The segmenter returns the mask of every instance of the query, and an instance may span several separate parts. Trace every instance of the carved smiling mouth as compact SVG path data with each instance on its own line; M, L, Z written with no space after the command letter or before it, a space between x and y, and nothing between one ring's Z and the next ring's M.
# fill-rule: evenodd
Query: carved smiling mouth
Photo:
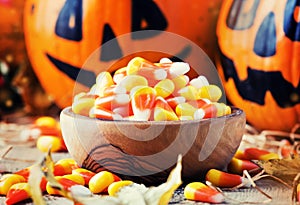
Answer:
M239 94L245 99L256 103L260 105L265 105L265 96L267 91L270 91L274 99L279 106L283 108L287 107L291 107L295 105L300 103L300 82L297 87L295 87L283 77L282 73L278 71L268 72L257 70L253 68L249 67L247 68L248 78L244 80L240 80L234 64L232 60L228 58L223 54L221 52L221 62L223 69L226 81L230 78L233 79Z
M54 64L56 68L57 68L71 79L80 83L88 87L92 87L95 84L96 80L96 75L94 72L78 67L71 65L60 60L54 57L47 53L46 54L47 58L51 61L50 62ZM76 78L79 74L80 71L80 78Z
M46 57L48 58L50 62L54 64L55 67L66 75L71 79L83 85L88 87L92 87L96 82L96 75L93 71L87 70L86 69L74 66L60 60L54 57L48 53L46 53ZM192 48L190 45L186 45L177 55L175 55L169 58L173 61L181 61L189 56L192 50ZM79 73L80 73L80 77L78 78Z

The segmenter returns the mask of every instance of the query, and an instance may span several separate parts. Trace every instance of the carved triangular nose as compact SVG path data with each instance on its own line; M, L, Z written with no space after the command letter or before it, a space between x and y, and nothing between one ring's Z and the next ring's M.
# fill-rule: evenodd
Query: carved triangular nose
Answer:
M122 49L121 48L119 44L115 34L114 34L113 30L109 24L104 24L102 37L100 61L104 61L106 62L112 60L118 59L122 57L123 55Z

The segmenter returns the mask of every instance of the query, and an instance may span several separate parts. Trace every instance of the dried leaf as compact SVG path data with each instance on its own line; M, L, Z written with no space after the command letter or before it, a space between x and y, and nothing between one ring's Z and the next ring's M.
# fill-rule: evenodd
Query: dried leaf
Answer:
M39 165L37 164L34 164L30 170L30 173L28 181L30 188L31 197L32 199L34 204L45 205L46 205L46 203L43 198L42 192L40 188L40 183L42 179L43 175L44 176Z
M300 171L300 157L297 155L290 158L277 159L273 159L265 161L258 161L257 163L266 173L270 175L278 178L286 182L287 184L292 185L294 180L294 179Z

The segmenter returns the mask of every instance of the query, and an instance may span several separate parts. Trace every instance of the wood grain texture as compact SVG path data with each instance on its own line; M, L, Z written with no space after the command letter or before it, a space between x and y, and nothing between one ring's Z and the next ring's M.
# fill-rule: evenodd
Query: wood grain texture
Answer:
M62 111L60 119L63 136L67 147L71 155L79 164L93 171L99 171L105 169L128 178L132 177L138 181L156 184L166 181L169 171L176 163L177 155L183 154L183 169L182 176L185 181L191 181L195 179L203 179L205 172L212 168L222 169L226 167L237 149L241 141L245 126L245 114L240 110L234 109L233 114L225 117L203 120L157 122L151 121L142 122L126 121L112 121L100 120L77 115L71 112L70 107Z

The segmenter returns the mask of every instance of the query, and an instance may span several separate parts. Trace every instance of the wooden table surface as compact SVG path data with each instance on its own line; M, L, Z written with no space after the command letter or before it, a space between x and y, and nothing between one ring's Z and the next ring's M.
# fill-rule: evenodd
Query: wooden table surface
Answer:
M13 172L29 166L33 164L45 155L36 148L34 139L31 142L19 135L26 128L27 124L23 120L23 124L0 123L0 170L2 173L7 172ZM256 183L259 188L272 197L272 200L267 203L277 205L292 204L291 198L292 194L292 189L272 179L266 178L258 181ZM250 188L242 188L232 191L224 191L224 193L231 200L227 199L225 204L247 204L251 203L262 204L267 198L251 186ZM204 204L204 203L189 201L184 199L183 192L183 188L178 188L169 204ZM72 202L61 197L45 196L49 204L73 204ZM59 159L70 157L70 156L66 151L61 153L53 153L52 156L55 162ZM0 199L0 204L5 204L3 195ZM30 200L26 201L19 204L32 204Z

